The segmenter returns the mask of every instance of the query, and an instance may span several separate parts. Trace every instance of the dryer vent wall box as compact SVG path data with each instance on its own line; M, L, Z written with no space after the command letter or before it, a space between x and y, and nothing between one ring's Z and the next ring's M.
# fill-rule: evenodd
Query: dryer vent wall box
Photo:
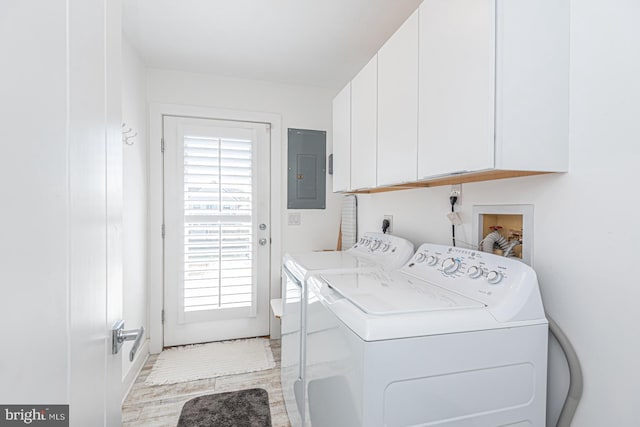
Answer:
M532 265L533 241L533 205L473 205L473 234L477 241L477 246L481 251L519 259L528 265Z
M287 186L288 190L287 209L325 209L326 201L326 131L295 129L289 128L288 133L288 173Z

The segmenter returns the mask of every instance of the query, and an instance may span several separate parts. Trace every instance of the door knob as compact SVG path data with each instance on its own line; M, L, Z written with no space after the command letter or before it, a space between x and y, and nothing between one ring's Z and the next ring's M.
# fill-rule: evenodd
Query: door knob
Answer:
M144 335L144 327L141 326L139 330L124 330L124 321L119 319L113 326L111 331L112 333L112 354L117 354L122 347L124 342L127 341L135 340L134 344L129 355L129 360L132 362Z
M259 225L259 229L261 230L265 230L267 228L266 224L262 223Z
M260 238L258 242L261 246L265 246L267 243L267 239L265 238Z

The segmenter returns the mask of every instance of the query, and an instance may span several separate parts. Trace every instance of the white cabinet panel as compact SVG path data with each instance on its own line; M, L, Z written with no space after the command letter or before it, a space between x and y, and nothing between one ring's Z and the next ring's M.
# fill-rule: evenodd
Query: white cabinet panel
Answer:
M349 191L351 189L350 184L351 118L351 85L349 82L333 100L333 192Z
M385 44L378 53L378 152L377 185L387 185L413 181L417 180L418 108L418 11L416 11Z
M369 62L351 82L351 190L376 187L376 156L377 134L377 54Z
M487 170L529 172L562 172L568 169L569 0L514 0L498 2L494 0L425 0L420 7L420 53L418 179L461 173Z
M511 0L498 2L497 11L496 106L496 168L517 170L556 171L568 171L569 109L569 0Z
M495 55L495 4L493 0L425 0L420 7L420 52L418 178L494 168L494 73Z

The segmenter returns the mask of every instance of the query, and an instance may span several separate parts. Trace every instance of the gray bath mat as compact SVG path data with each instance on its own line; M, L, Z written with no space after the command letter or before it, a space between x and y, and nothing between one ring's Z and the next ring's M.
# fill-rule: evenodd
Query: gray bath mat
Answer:
M271 419L267 390L257 388L202 396L187 401L183 407L177 427L271 427Z

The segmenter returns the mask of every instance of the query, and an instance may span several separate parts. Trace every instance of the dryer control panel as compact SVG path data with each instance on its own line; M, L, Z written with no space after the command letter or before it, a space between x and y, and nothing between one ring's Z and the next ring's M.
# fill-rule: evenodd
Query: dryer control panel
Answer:
M405 239L398 236L374 232L368 232L363 234L353 247L347 250L357 255L372 259L380 263L385 269L395 269L399 268L412 256L414 249L414 244Z
M414 255L402 268L402 272L483 303L499 321L538 319L544 315L535 270L515 258L508 258L476 250L425 243L420 246Z

